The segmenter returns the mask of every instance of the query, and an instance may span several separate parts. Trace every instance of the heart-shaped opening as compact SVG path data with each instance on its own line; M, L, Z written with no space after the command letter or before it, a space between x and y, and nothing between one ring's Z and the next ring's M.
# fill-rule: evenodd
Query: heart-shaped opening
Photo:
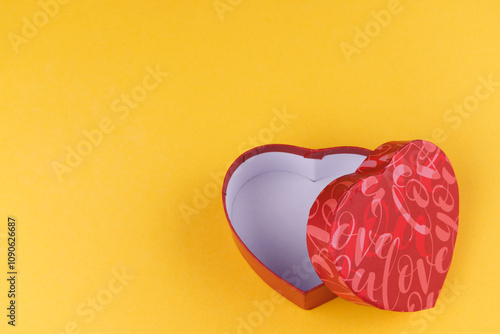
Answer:
M227 215L235 232L251 253L271 271L300 290L307 291L323 284L312 267L307 250L306 233L309 211L316 198L326 185L342 175L353 173L366 158L365 152L347 153L349 149L322 153L319 158L313 154L307 156L307 152L320 152L297 148L297 153L271 151L263 153L254 154L249 158L243 159L233 172L228 181L225 194L225 202Z

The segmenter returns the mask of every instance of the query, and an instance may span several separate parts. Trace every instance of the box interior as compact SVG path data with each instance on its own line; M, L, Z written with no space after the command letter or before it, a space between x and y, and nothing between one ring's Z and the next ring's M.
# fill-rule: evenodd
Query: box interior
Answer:
M325 186L338 177L354 172L365 159L366 155L342 153L327 155L321 159L313 159L290 153L280 152L267 152L252 157L245 161L235 170L228 183L226 191L226 207L229 218L235 231L246 246L261 262L276 274L303 291L312 289L322 283L312 267L308 254L306 240L306 231L309 211L316 198Z

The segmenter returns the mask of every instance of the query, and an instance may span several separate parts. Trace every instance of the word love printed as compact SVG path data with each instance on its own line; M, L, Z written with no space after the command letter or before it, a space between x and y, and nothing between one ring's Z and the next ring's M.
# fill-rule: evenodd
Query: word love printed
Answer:
M458 188L455 176L449 160L439 148L432 143L420 140L408 142L390 142L379 147L370 154L355 173L343 176L333 181L321 192L310 211L307 233L308 251L316 271L328 288L341 297L355 303L396 311L413 311L432 308L435 304L451 263L453 251L458 230Z

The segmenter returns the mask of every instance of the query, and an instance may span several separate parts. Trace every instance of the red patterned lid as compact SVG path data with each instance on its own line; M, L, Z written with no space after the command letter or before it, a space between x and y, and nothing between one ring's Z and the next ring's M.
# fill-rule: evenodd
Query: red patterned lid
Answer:
M389 142L380 146L369 155L355 173L338 178L325 187L311 207L307 229L307 247L313 265L318 275L328 288L340 297L358 304L374 306L382 309L406 312L432 308L435 304L450 266L458 228L458 185L450 162L441 149L428 141L417 140L406 142Z

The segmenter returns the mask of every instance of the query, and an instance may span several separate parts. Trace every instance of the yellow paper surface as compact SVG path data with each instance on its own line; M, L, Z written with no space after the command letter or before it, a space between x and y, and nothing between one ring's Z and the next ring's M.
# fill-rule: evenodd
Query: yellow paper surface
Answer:
M499 167L500 55L500 3L496 1L321 1L317 2L228 0L214 1L29 1L4 1L0 6L0 291L0 333L482 333L498 333L499 285ZM314 148L349 145L373 148L389 140L428 139L439 145L452 161L460 186L460 227L452 266L436 308L410 315L357 306L338 299L307 312L284 300L274 300L272 290L251 270L234 245L222 206L219 181L230 162L246 149L268 143L282 143ZM16 218L16 327L8 326L7 217Z

